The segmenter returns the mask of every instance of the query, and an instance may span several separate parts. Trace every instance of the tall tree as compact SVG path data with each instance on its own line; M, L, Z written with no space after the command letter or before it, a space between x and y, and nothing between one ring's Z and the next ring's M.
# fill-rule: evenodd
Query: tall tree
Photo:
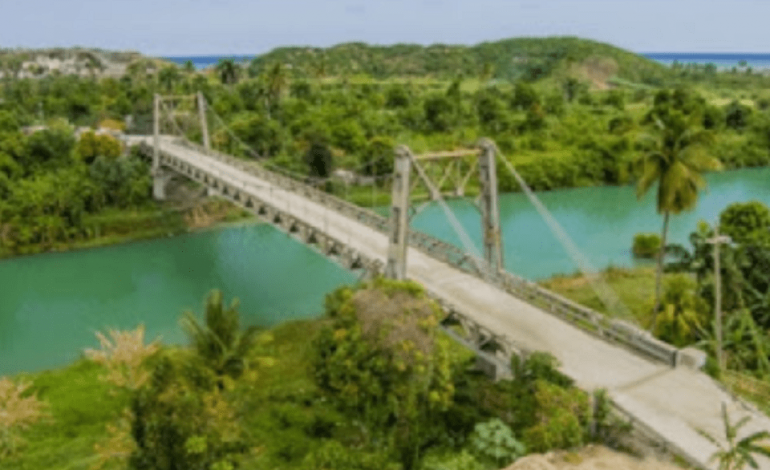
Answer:
M706 185L701 172L712 169L721 169L721 163L708 153L708 145L711 140L711 134L696 126L693 119L688 119L679 111L673 110L668 113L665 121L656 117L655 122L658 132L655 136L645 136L645 140L648 144L647 151L635 162L640 175L637 185L637 196L640 200L657 182L657 211L664 216L661 239L661 248L658 252L654 308L651 329L655 328L658 312L660 308L662 272L668 227L670 215L693 209L696 205L699 191Z
M284 90L288 87L289 81L288 75L285 68L281 62L276 62L270 69L267 75L267 90L269 94L270 103L270 107L273 108L277 105Z
M228 85L237 83L239 76L239 68L234 59L230 58L223 58L225 59L220 59L215 68L222 84Z

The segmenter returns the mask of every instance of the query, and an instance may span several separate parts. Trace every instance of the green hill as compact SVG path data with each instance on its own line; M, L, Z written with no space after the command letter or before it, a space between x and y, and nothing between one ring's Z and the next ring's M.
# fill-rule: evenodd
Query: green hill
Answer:
M655 84L671 75L669 69L658 63L636 54L604 43L573 37L547 37L543 38L516 38L482 43L472 46L433 44L429 46L402 44L387 46L374 46L361 43L346 43L327 48L301 47L282 47L255 58L251 66L258 71L277 61L289 65L296 76L334 76L364 74L380 79L392 77L421 77L452 78L457 76L476 77L486 74L492 78L537 80L553 76L572 75L595 82L599 86L612 76L628 81Z

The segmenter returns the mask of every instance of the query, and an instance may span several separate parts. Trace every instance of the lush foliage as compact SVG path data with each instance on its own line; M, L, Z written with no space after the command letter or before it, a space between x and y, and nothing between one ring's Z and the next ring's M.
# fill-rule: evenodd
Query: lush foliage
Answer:
M634 256L644 258L654 258L658 253L661 246L661 240L659 235L654 233L639 233L634 236L632 251Z
M505 465L526 454L526 447L514 437L512 430L504 423L499 419L494 419L487 422L477 424L472 435L470 444L473 451L483 459L487 459L491 460L498 466Z
M758 201L751 201L746 203L735 203L728 206L720 215L720 232L731 237L736 243L744 243L748 242L753 238L766 238L770 229L770 210L765 205Z
M454 391L446 339L438 336L436 328L440 315L439 308L426 298L422 288L415 284L401 285L379 278L373 284L360 286L356 291L345 288L331 295L327 304L327 315L334 319L331 326L323 330L318 340L318 356L314 368L317 383L337 402L339 407L360 416L373 433L385 431L386 439L393 439L395 447L405 468L414 468L419 456L419 449L425 442L435 438L432 434L439 430L432 423L451 405Z

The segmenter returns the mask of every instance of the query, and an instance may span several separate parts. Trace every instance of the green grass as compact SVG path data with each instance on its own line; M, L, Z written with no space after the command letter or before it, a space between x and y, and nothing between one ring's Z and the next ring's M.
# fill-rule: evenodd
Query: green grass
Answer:
M655 275L654 266L631 269L621 268L609 268L603 272L603 277L607 284L618 297L623 304L627 306L633 317L630 319L643 326L647 325L650 320L650 301L654 293ZM573 301L602 313L615 317L619 316L618 311L610 312L593 289L587 278L580 274L559 275L540 282L541 285Z
M83 358L67 368L32 374L23 374L17 376L33 383L32 391L42 400L48 403L49 417L44 421L35 425L23 435L27 442L26 447L15 457L1 463L2 469L42 469L63 470L88 469L92 465L95 454L93 445L103 440L106 435L106 424L115 420L127 403L126 397L111 394L109 385L99 380L102 370L99 366Z

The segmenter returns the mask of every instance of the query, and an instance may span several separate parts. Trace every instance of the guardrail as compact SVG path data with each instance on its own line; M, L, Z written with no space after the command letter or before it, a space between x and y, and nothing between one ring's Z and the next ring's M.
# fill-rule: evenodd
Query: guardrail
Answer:
M410 230L408 236L409 244L431 256L460 270L478 277L507 292L540 308L601 339L624 346L638 353L672 366L676 366L679 353L678 349L653 337L647 332L634 325L621 320L613 319L548 290L533 282L508 272L492 272L485 261L471 256L455 246L424 233ZM369 209L360 207L289 177L217 151L206 148L183 139L175 139L174 143L203 154L299 194L339 212L375 230L389 235L389 220Z

